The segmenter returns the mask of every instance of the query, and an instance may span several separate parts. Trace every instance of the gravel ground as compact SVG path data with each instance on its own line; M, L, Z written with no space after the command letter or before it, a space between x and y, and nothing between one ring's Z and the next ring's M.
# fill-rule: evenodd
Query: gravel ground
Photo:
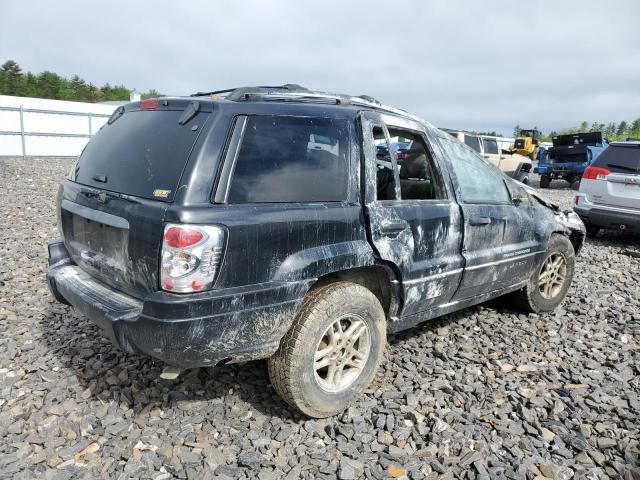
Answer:
M175 381L160 380L161 364L148 358L124 355L113 348L90 321L50 298L45 281L47 240L58 237L53 203L58 183L70 168L70 160L0 160L0 228L3 238L0 259L0 478L256 478L263 479L391 477L442 479L554 478L559 479L640 478L640 291L637 235L605 234L587 244L577 262L575 281L563 306L550 315L523 315L498 301L458 313L391 337L383 364L373 385L353 407L335 419L307 420L291 413L270 387L264 362L188 371ZM545 193L569 208L574 191L559 183Z

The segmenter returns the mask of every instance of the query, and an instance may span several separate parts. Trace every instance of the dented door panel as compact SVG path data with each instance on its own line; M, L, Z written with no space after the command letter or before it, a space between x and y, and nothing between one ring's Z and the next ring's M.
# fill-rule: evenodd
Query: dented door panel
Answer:
M368 180L365 186L366 211L369 233L376 253L380 258L393 264L398 271L401 279L403 297L402 316L408 315L429 309L434 305L448 301L457 289L462 274L463 258L460 253L462 241L460 212L456 202L449 200L393 200L377 201L376 196L376 164L375 149L372 132L374 127L386 128L383 118L371 113L361 115L363 140L365 176ZM404 128L420 129L424 134L424 126L403 125ZM396 193L400 196L398 179L396 177ZM395 155L391 160L396 167ZM446 177L446 172L440 172Z

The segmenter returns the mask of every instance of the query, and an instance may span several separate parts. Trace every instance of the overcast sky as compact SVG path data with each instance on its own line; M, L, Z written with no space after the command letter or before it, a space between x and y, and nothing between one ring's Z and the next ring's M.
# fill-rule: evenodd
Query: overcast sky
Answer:
M541 127L544 131L577 125L583 120L605 122L640 118L640 1L634 0L582 1L365 1L227 1L119 1L98 2L67 0L63 2L0 0L0 63L12 58L28 71L50 70L66 76L74 74L96 84L120 84L143 91L153 88L166 94L187 94L195 91L246 85L297 83L314 89L354 94L368 94L384 102L416 113L437 126L481 130L497 130L509 135L514 125Z

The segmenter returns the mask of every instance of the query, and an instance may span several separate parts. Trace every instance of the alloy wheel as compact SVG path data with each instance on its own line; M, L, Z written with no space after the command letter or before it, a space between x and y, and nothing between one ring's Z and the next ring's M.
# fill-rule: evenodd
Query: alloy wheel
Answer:
M322 389L331 392L338 392L350 386L361 374L368 359L371 347L371 336L367 323L360 317L356 315L346 315L334 321L325 331L317 346L314 359L314 365L315 377Z
M557 252L551 254L545 259L538 278L538 284L540 293L544 298L549 300L554 298L561 293L567 276L567 262L565 256Z

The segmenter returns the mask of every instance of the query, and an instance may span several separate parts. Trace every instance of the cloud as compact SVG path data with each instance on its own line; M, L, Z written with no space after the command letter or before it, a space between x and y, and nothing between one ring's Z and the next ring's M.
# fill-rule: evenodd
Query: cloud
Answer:
M47 69L65 75L76 74L97 84L116 83L143 90L154 88L164 93L185 94L200 90L243 85L295 83L322 90L369 95L422 116L438 126L510 132L514 124L552 129L579 124L582 120L607 122L640 117L640 31L637 27L640 5L636 0L539 2L486 1L482 2L413 1L381 2L353 2L329 0L321 2L272 1L158 1L138 2L112 1L105 4L75 0L52 2L3 2L0 6L0 59L14 58L25 70L40 71Z

